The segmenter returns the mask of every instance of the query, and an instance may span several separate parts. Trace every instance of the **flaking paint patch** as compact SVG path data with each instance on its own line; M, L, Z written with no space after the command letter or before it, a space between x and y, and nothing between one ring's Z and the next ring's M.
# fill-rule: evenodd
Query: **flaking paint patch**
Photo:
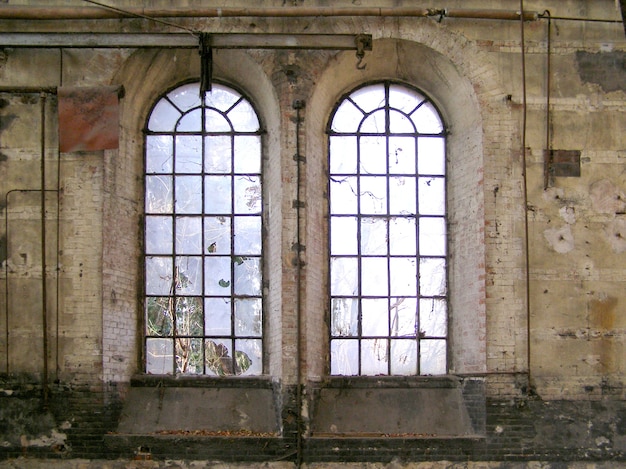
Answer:
M571 231L570 225L566 225L560 228L555 228L544 230L544 236L549 246L557 252L563 254L567 253L573 250L575 244L573 235Z
M592 204L592 208L599 213L613 214L626 211L626 196L622 190L608 179L601 179L590 185L590 196Z
M626 252L626 218L620 217L614 220L606 226L605 231L607 238L608 244L610 245L614 252L619 253Z

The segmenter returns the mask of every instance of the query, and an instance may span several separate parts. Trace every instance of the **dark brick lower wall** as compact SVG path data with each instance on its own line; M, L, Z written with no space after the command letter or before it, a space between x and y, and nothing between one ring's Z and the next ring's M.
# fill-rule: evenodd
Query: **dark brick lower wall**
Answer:
M340 461L371 462L448 460L453 461L626 461L626 402L622 400L578 401L543 401L537 398L501 399L487 399L484 405L486 424L484 437L458 438L410 438L304 437L299 446L297 440L297 424L294 388L277 390L282 407L283 433L278 437L242 437L187 435L138 435L126 436L114 435L121 408L120 392L114 388L98 389L56 385L50 386L47 403L43 399L41 387L31 383L0 381L0 459L8 459L22 456L59 459L108 459L146 457L154 459L182 459L240 461L296 460L300 448L299 460L306 462ZM354 409L366 418L368 409Z

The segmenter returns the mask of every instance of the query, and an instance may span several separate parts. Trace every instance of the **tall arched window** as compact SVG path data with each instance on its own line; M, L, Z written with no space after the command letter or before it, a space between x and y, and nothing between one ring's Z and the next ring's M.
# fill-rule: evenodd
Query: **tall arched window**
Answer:
M332 375L428 375L445 374L447 370L447 268L445 129L437 109L423 94L407 86L390 82L381 82L359 88L342 98L329 121L330 251L330 370Z
M262 244L261 129L257 115L250 102L234 89L217 84L201 100L198 83L190 83L172 90L158 100L149 116L145 135L145 371L156 374L239 375L257 375L263 373Z

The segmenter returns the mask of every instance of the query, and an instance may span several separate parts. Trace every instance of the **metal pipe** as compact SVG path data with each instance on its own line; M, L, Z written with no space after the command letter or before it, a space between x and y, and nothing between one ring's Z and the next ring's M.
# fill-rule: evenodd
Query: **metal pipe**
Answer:
M544 191L550 186L550 173L552 160L551 145L551 113L550 109L551 89L551 20L550 13L547 9L543 14L548 17L547 30L547 41L546 78L546 136L544 156Z
M121 10L114 10L104 7L32 7L7 5L0 8L0 19L25 20L115 19L132 17L165 18L191 18L256 17L273 17L277 18L300 17L352 17L356 16L385 17L427 17L432 16L456 18L505 20L518 20L520 16L519 12L501 10L437 9L406 7L269 7L265 8L211 7L184 8L178 7L161 8L155 7L131 7ZM525 11L523 16L526 21L537 20L539 16L538 12Z
M44 406L47 407L48 403L48 322L47 300L46 249L46 190L45 139L46 128L45 123L46 100L47 96L45 92L40 92L41 133L40 137L41 167L41 256L42 280L42 329L43 339L42 343L43 347L43 378L42 378Z

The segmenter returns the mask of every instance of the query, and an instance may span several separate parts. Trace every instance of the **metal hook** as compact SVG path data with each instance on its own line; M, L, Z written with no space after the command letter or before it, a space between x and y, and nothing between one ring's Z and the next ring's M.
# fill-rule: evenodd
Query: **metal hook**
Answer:
M356 52L357 62L356 67L358 70L362 70L366 68L366 64L362 64L365 54L365 50L372 50L372 35L361 34L356 36L355 40L356 44Z

